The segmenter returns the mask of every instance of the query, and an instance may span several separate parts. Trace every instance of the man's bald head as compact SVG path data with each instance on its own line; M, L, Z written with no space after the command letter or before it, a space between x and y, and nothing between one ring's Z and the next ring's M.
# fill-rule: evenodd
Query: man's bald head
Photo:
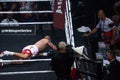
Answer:
M62 41L58 43L58 48L61 49L66 49L66 45L67 46L66 42Z

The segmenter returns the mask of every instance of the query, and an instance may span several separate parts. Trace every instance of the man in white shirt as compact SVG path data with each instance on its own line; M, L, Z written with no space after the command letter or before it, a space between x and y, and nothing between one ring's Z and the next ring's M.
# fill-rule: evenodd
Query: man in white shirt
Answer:
M111 44L112 36L113 25L112 27L113 21L111 19L106 17L104 11L103 10L99 10L98 13L99 22L98 23L94 29L89 33L86 33L82 36L87 37L91 35L97 31L98 31L99 27L101 29L101 33L102 39L105 43Z
M4 19L0 22L4 24L1 24L1 26L19 26L19 25L18 21L13 18L13 14L12 13L8 13L7 16L8 17ZM13 24L12 25L12 23L13 23Z

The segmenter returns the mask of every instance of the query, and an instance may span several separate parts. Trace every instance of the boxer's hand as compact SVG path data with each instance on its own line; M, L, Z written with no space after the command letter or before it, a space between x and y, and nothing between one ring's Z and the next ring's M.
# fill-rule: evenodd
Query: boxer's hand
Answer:
M0 62L0 67L4 66L3 65L3 62ZM1 58L0 61L3 61Z
M50 49L48 52L47 52L49 57L52 57L54 55L54 51Z

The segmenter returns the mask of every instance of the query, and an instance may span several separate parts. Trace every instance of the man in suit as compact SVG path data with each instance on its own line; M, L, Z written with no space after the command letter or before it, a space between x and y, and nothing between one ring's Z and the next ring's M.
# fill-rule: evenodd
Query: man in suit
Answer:
M109 74L108 75L108 80L120 80L120 63L116 58L116 53L113 51L109 50L107 56L108 60L110 61L110 65L108 67Z

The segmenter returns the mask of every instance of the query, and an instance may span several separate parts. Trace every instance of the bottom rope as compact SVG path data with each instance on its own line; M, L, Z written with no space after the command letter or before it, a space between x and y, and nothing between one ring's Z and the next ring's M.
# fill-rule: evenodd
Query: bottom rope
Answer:
M14 72L0 72L0 75L11 75L24 74L32 74L33 72L33 74L37 73L35 74L42 73L51 73L55 71L48 70L44 70L42 71L26 71Z

